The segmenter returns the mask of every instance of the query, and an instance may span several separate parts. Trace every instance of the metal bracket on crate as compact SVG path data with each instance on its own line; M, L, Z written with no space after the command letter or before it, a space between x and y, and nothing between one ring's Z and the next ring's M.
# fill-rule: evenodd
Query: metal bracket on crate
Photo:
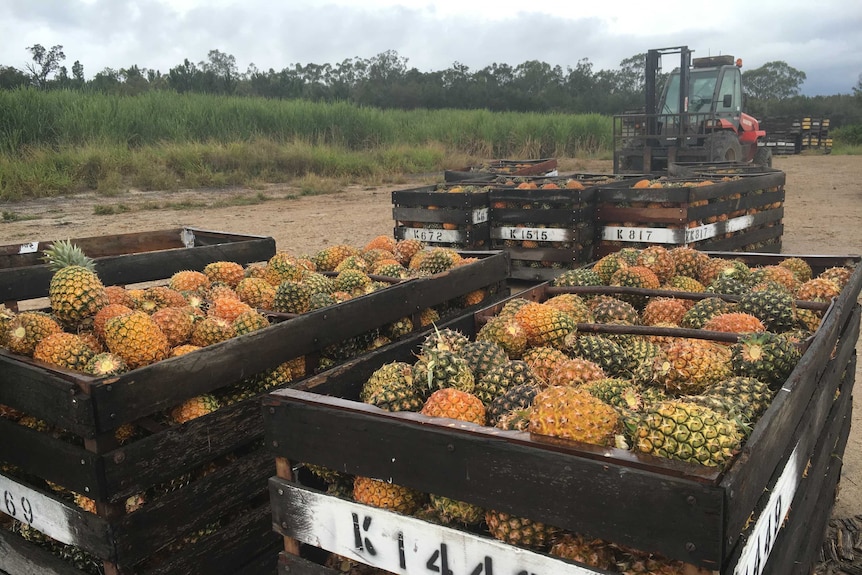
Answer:
M195 236L194 231L188 228L183 228L180 234L181 240L185 248L193 248L195 245Z

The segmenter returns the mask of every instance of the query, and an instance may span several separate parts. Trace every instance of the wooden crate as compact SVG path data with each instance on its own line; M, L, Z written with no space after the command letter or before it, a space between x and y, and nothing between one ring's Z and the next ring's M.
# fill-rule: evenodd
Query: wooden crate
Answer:
M595 192L599 184L615 180L615 176L595 174L576 174L562 178L533 178L528 181L536 188L523 188L498 181L490 190L491 248L507 250L512 261L511 278L518 279L547 281L565 270L591 262L595 235L594 212ZM585 189L570 189L565 187L569 180L578 180ZM542 187L552 183L555 188Z
M216 261L233 261L243 264L268 260L275 252L275 241L270 237L244 235L186 227L134 233L72 239L87 255L95 260L97 272L105 285L125 285L165 278L182 269L202 269L206 264ZM0 246L0 301L15 309L19 301L43 297L47 293L52 273L42 261L42 253L53 241L35 241L25 243Z
M450 247L458 249L473 250L489 249L489 217L488 188L483 186L474 186L466 185L434 185L392 192L393 216L395 221L394 236L398 240L415 239L437 247ZM451 191L454 187L465 191L456 193Z
M240 512L259 499L266 499L266 479L271 473L271 456L264 457L259 447L263 434L258 398L250 398L178 426L165 424L159 414L189 398L231 386L293 358L312 355L327 347L430 307L448 305L474 290L487 289L491 300L502 298L509 264L506 255L499 252L461 253L479 260L433 276L402 281L380 291L285 320L252 333L113 377L95 378L45 366L21 356L0 352L0 403L47 422L52 429L40 432L0 417L0 464L15 466L13 470L0 470L0 481L8 493L38 503L39 515L16 516L57 540L81 547L106 562L106 568L123 573L137 572L141 561L157 558L160 548L181 535L191 533L218 518L240 513L233 521L247 521L249 512ZM189 472L197 479L129 514L124 511L125 498L150 490ZM51 483L95 500L97 514L85 512L72 502L52 492ZM125 423L135 423L146 435L122 445L113 437L116 429ZM226 556L217 564L231 565L254 558L255 543L236 546L246 556ZM239 530L240 536L265 540L270 531ZM232 547L218 544L220 554ZM7 566L0 555L0 571Z
M560 444L525 434L430 418L414 413L390 413L356 401L363 382L377 368L390 361L408 361L414 350L406 343L274 393L263 399L267 444L275 452L282 473L269 481L275 529L289 539L319 544L375 565L391 565L353 546L355 535L378 536L381 523L392 538L403 532L405 554L412 549L415 534L434 544L416 547L428 551L428 565L440 566L440 542L448 543L450 565L472 570L487 557L534 572L591 573L562 563L526 563L527 552L518 550L517 560L482 537L414 524L415 519L385 514L328 496L293 482L289 462L308 462L356 475L385 478L394 482L641 549L660 553L728 575L768 561L768 573L783 575L793 559L811 561L795 553L807 543L808 529L829 514L820 508L810 514L804 510L832 502L822 491L833 492L846 434L861 312L856 302L862 283L860 257L811 256L806 258L817 272L836 265L856 266L851 282L833 302L793 373L789 376L738 455L726 469L708 468L609 448ZM472 336L487 315L496 313L502 304L447 325ZM767 265L789 256L732 253L714 256L741 257L752 265ZM540 300L563 289L543 284L521 295ZM398 541L377 539L376 550L387 544L398 561ZM303 560L283 555L281 564L290 566ZM777 513L781 519L792 501L787 523L773 520ZM307 520L311 509L315 514L314 525ZM760 549L759 558L746 545ZM334 540L321 536L328 529Z
M691 180L669 179L668 184L693 184L659 188L636 188L625 186L600 188L597 193L596 220L599 229L595 257L599 258L624 247L642 248L650 245L687 246L701 250L724 251L779 252L781 247L785 173L776 171L767 174L739 175L728 181L718 178L697 178L695 182L712 181L712 185L694 185Z
M512 176L534 176L555 175L557 167L557 159L551 158L547 159L517 160L495 160L486 165L468 166L444 171L444 181L449 182L458 182L467 180L474 181L489 181L501 175Z

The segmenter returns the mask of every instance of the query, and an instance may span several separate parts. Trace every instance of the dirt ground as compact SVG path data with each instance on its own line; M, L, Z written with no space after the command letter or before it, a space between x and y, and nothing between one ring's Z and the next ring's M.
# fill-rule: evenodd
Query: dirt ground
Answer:
M312 253L332 243L345 243L360 246L375 236L393 234L390 191L435 182L440 175L435 174L396 185L376 187L350 186L339 193L319 196L301 196L298 190L284 185L273 185L261 190L233 189L172 192L129 192L114 198L88 194L67 198L0 204L4 217L0 226L0 244L85 237L187 226L245 234L272 236L278 249L297 254ZM862 156L784 156L775 158L775 167L787 173L783 249L786 254L862 254ZM854 395L854 411L850 438L846 448L839 494L834 510L836 518L862 514L862 392ZM259 196L270 198L255 205L185 209L142 209L153 204L238 204L238 198ZM611 163L599 161L570 161L561 165L565 170L598 173L611 171ZM131 208L127 212L110 215L94 215L95 206L120 206ZM856 372L856 381L862 379L861 361ZM862 350L862 345L857 343L857 354Z

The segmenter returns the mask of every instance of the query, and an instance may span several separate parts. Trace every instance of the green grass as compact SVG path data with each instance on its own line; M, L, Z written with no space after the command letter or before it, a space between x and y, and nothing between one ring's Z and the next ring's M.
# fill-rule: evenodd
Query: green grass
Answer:
M382 110L341 103L334 104L159 92L130 97L72 92L23 89L0 92L0 200L16 200L93 191L111 198L128 189L163 190L286 182L316 176L322 180L376 182L394 181L405 174L428 173L493 158L588 157L608 155L611 147L611 118L598 115L495 113L484 110ZM319 193L332 185L316 183L302 193Z
M831 155L862 155L862 145L855 145L839 143L833 144Z

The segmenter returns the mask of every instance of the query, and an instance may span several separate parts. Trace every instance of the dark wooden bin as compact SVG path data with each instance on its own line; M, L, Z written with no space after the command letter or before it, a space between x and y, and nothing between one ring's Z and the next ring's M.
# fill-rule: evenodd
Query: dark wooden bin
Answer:
M501 175L517 177L518 176L543 176L555 171L557 167L557 159L548 159L516 160L496 160L485 166L468 166L456 169L444 171L444 181L449 182L458 182L467 180L476 181L489 181Z
M764 174L731 176L727 180L718 177L668 181L692 185L662 188L636 188L618 185L600 188L597 193L596 220L598 228L598 240L594 256L598 258L625 247L641 248L658 244L669 248L684 245L700 250L721 251L780 252L783 230L785 173L777 171ZM695 185L705 181L712 181L711 185Z
M552 279L565 270L591 262L595 237L595 194L598 184L613 181L615 176L587 174L576 174L562 178L536 178L531 180L537 188L525 188L503 185L493 186L490 191L491 248L507 250L512 262L511 277L515 279L545 281ZM585 189L569 189L565 187L569 180L578 180ZM549 183L557 187L544 188Z
M489 250L489 219L488 188L482 185L466 185L449 185L425 186L417 188L392 192L393 217L395 221L394 236L397 240L412 239L419 240L429 245L468 250ZM458 192L451 192L455 188L465 190Z
M850 282L830 306L804 354L739 453L727 468L719 470L608 448L563 445L541 441L527 434L435 419L414 413L390 413L356 401L362 384L375 369L390 361L408 361L413 350L407 342L266 396L263 402L267 444L279 459L280 476L270 479L274 529L289 539L314 544L308 510L315 512L316 521L334 530L347 522L347 547L369 527L363 522L353 523L360 531L350 532L350 508L373 525L387 524L387 533L416 531L415 519L368 509L357 509L292 481L289 462L313 463L357 475L379 477L419 489L687 561L725 575L761 572L749 569L758 563L768 574L807 573L828 518L848 431L860 315L856 300L862 288L860 257L803 256L817 272L838 265L856 266ZM433 536L452 543L447 549L483 549L474 535L435 528ZM495 313L502 305L454 320L447 326L473 336L486 315ZM282 553L283 574L305 564L309 573L329 573L305 559ZM751 265L767 265L789 256L727 253L714 256L740 257ZM590 573L567 563L527 563L520 564L556 573ZM564 289L542 284L523 294L539 301ZM347 512L346 517L328 523L332 508ZM370 558L365 549L354 549L351 556ZM530 554L520 550L513 562Z
M208 560L213 566L207 573L235 573L264 549L272 550L279 541L271 534L266 496L266 478L272 474L272 456L260 449L263 431L258 398L247 399L178 426L162 424L157 414L189 398L231 385L297 357L313 354L322 349L427 308L450 302L477 289L489 290L491 302L504 296L508 257L502 252L462 253L479 260L434 276L405 280L371 294L285 320L258 331L113 377L95 378L42 365L25 358L0 351L0 402L66 431L61 434L34 430L0 418L0 462L17 467L14 473L0 469L0 482L11 497L39 503L29 518L0 505L0 510L64 543L75 545L105 561L109 573L188 573L197 571L182 568ZM217 519L226 522L225 530L235 529L236 540L226 541L220 531L191 545L189 549L171 555L169 563L154 565L163 547L181 535L195 532ZM195 480L129 514L123 511L124 499L191 472ZM46 481L96 500L97 514L87 512L48 488ZM113 436L116 428L131 421L151 432L147 436L119 446ZM7 531L2 537L16 547L37 548ZM0 570L15 572L16 563L0 554Z
M202 269L206 264L216 261L232 261L242 264L268 260L275 252L275 240L270 237L244 235L186 227L182 228L72 239L74 243L95 260L97 272L105 285L124 285L166 278L178 271L186 269ZM0 246L0 302L7 302L7 307L14 308L18 301L43 297L47 293L52 273L41 259L43 250L51 245L52 241L37 241L28 243Z

